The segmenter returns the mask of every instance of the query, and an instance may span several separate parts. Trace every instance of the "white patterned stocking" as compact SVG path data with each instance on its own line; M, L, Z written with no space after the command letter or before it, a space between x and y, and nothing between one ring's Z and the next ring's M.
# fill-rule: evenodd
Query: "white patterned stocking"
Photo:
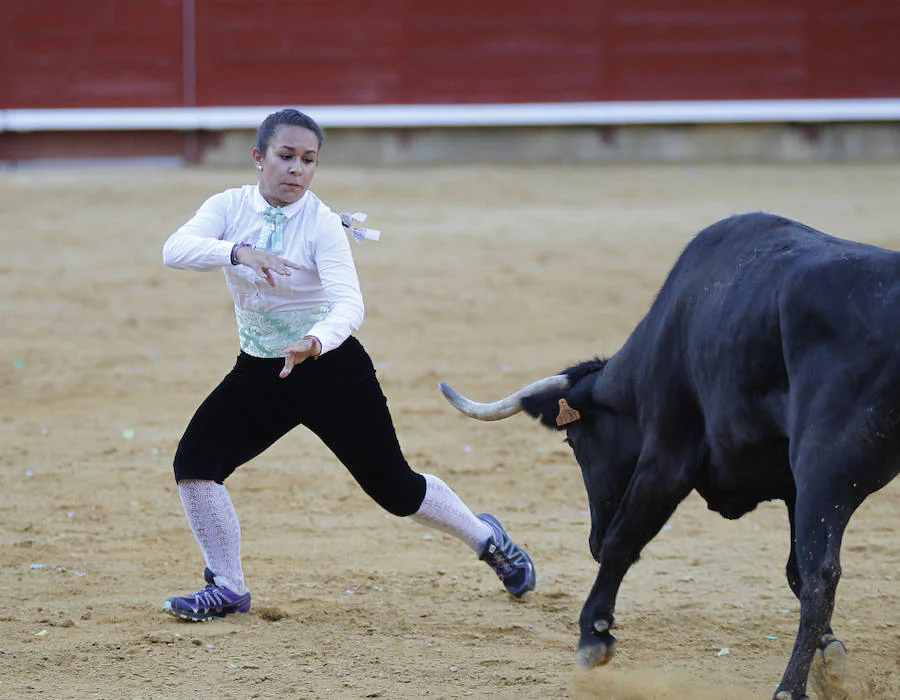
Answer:
M204 556L207 566L215 575L215 583L239 594L246 593L241 561L241 530L235 509L225 486L209 480L183 480L177 484L187 519Z
M423 474L426 481L426 492L422 503L417 512L410 517L419 523L452 535L466 543L476 554L480 556L493 532L487 524L477 518L453 490L437 477L429 474Z

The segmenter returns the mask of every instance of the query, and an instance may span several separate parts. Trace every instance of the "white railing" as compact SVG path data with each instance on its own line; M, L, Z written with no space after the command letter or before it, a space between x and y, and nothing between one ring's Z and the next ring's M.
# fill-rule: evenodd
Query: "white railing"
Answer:
M862 122L900 120L900 98L866 99L748 100L546 103L498 104L328 106L298 106L326 128L399 128L551 126L650 124L800 122ZM257 106L253 107L204 107L77 109L0 109L0 132L144 130L220 130L256 128L266 115L277 110L281 106Z

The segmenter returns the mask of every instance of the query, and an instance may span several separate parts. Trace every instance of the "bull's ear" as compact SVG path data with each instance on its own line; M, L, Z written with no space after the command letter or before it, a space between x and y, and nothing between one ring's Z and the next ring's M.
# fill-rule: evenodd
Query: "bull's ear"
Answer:
M580 418L579 410L571 405L567 395L556 392L548 393L525 397L521 400L522 409L533 417L538 419L545 427L555 430L561 430Z

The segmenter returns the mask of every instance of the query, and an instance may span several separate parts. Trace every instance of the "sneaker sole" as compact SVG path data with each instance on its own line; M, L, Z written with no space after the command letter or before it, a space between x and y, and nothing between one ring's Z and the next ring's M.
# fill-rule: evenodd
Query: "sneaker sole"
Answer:
M163 611L173 616L189 622L207 622L224 619L227 615L242 612L249 612L249 607L245 610L236 609L218 614L209 614L204 617L197 616L181 612L173 609L169 600L166 600L163 605Z

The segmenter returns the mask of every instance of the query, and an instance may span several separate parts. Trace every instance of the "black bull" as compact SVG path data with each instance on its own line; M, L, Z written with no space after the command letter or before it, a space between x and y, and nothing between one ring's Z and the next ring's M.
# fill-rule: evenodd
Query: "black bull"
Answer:
M583 362L490 405L472 402L442 383L444 394L461 412L491 421L524 410L550 428L564 430L582 472L591 510L590 551L601 566L581 614L577 662L588 668L612 658L615 599L624 575L683 500L695 489L714 511L735 520L766 500L784 500L790 519L791 549L786 569L788 583L802 608L795 646L775 696L781 700L806 698L807 679L817 648L825 659L843 660L844 649L830 628L839 573L841 540L850 517L867 496L893 480L900 466L900 253L829 236L800 223L764 213L749 213L722 220L701 231L683 251L651 307L621 349L609 358Z

